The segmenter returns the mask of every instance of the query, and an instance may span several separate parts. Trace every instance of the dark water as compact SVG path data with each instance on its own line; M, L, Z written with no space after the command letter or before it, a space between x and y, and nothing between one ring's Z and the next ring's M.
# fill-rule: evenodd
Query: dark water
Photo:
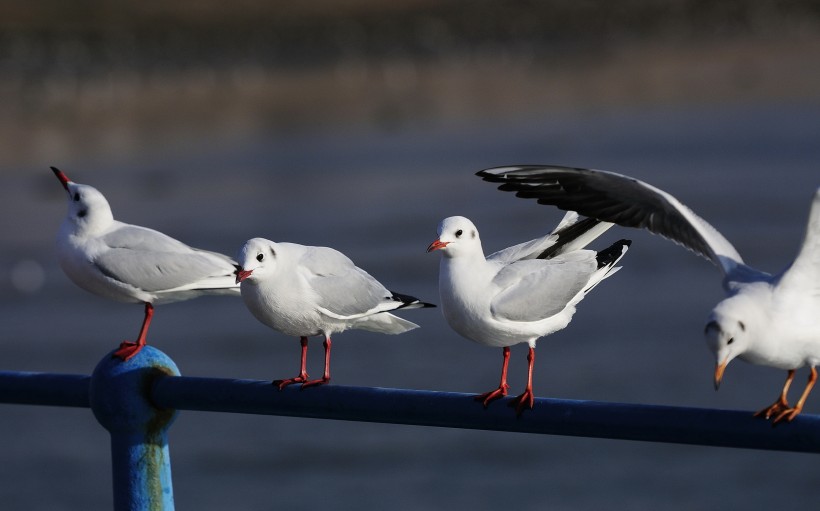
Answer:
M622 109L482 125L418 128L406 131L265 137L228 147L193 147L175 154L146 152L139 161L95 161L65 171L76 181L94 185L107 195L119 219L158 228L191 244L232 254L250 237L334 246L395 290L436 302L438 257L424 252L441 218L459 213L478 224L487 253L542 234L561 218L560 212L503 194L471 175L484 167L515 163L558 163L614 170L644 179L676 195L725 234L753 266L779 271L795 254L804 231L810 198L818 185L820 104L802 103L741 104L670 109ZM817 501L816 458L809 455L299 419L184 412L170 431L177 509L487 509L702 509L806 507ZM717 268L659 237L615 228L593 245L599 248L622 236L635 240L619 274L597 288L582 304L569 328L540 341L534 388L538 396L754 410L770 403L779 392L784 373L739 362L731 364L719 394L711 388L713 362L701 335L705 316L722 295ZM45 161L5 171L1 221L0 359L3 369L89 374L103 354L137 332L141 306L110 303L77 289L60 273L53 252L53 239L66 205ZM3 509L56 510L108 509L111 504L108 438L89 411L4 405L1 412L0 501ZM336 337L333 366L335 384L480 392L496 385L501 353L470 343L450 331L437 310L415 310L403 315L423 328L397 337L351 331ZM149 340L172 357L186 376L264 379L291 376L298 362L298 343L257 323L237 298L204 298L158 307ZM510 385L517 394L524 383L525 349L513 348ZM314 340L309 369L318 374L321 349ZM23 291L11 283L15 270L33 290ZM811 397L806 412L820 412L820 397Z

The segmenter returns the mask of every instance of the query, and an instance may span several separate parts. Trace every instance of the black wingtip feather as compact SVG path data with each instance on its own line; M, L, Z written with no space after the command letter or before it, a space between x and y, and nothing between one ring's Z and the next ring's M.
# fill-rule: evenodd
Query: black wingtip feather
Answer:
M429 308L436 307L436 305L424 302L422 302L417 298L412 296L394 292L391 291L392 296L390 297L394 300L402 302L401 308L412 306L414 308Z
M632 241L627 239L621 239L613 244L609 247L601 251L596 254L596 259L599 269L605 266L612 265L622 257L627 248L631 246Z

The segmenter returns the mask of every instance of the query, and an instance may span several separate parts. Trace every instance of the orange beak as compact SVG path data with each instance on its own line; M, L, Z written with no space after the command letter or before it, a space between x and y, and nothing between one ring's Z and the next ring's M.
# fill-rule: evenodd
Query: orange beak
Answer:
M715 390L718 390L722 380L724 372L728 363L726 359L721 363L716 364L714 375L714 384Z
M437 239L428 246L426 251L427 253L431 252L435 250L443 249L445 247L450 243L448 242L442 242L441 240Z

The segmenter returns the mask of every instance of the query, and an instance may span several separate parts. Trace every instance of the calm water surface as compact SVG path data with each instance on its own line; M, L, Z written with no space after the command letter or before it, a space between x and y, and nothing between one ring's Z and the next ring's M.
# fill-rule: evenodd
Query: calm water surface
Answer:
M558 211L501 193L472 175L484 167L516 163L557 163L607 169L640 177L674 194L723 232L754 267L777 272L793 257L803 236L810 198L820 182L820 104L790 103L670 109L628 109L512 122L382 133L308 134L286 138L264 137L231 147L192 147L174 154L146 152L139 162L89 162L88 167L64 169L74 180L96 186L108 196L118 219L155 227L196 246L234 254L245 240L255 236L338 248L391 288L436 303L438 256L424 253L442 217L458 214L472 218L481 231L486 253L544 234L562 216ZM809 506L817 501L816 457L808 455L270 417L183 412L170 432L177 509L366 509L667 509L678 510ZM780 390L784 373L737 362L730 366L719 394L711 386L713 362L701 336L705 317L722 295L718 271L709 262L646 233L615 228L593 245L599 248L622 236L635 240L620 273L586 297L569 328L540 341L534 385L538 396L754 410L770 403ZM110 303L76 288L59 272L52 243L65 208L62 191L44 161L4 172L4 199L1 203L0 358L2 369L89 374L103 354L138 331L142 306ZM0 500L3 509L54 510L110 509L111 501L108 438L89 411L4 405L0 419L3 459L0 469ZM449 331L438 310L415 310L402 314L423 328L397 337L352 331L337 336L334 353L334 384L482 392L496 384L501 352L474 344ZM158 307L149 341L172 357L186 376L263 379L291 376L298 362L298 343L255 322L239 299L217 297ZM514 348L510 370L513 392L520 392L525 376L525 348ZM42 285L26 292L13 285L14 269L36 285L38 267L44 271ZM310 370L320 372L320 342L311 342ZM806 411L820 412L820 396L811 396Z

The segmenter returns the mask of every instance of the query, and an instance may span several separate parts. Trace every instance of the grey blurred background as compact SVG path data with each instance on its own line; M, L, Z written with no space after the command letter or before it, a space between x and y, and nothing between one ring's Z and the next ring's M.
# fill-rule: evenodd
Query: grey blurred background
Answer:
M58 166L74 180L100 188L120 220L154 227L195 246L234 254L245 240L256 236L338 248L392 289L437 302L438 256L424 253L440 219L458 213L478 224L487 253L546 233L562 213L498 192L472 175L485 167L517 163L552 163L608 169L641 178L676 195L726 235L752 265L774 273L790 261L801 241L820 156L820 4L809 1L632 0L616 2L371 1L272 2L268 1L44 1L0 3L0 167L4 196L0 203L0 369L89 374L106 352L137 333L143 307L104 301L77 288L60 272L53 250L54 236L65 212L64 193L47 167ZM819 497L814 457L808 455L281 418L185 412L170 432L177 509L524 509L709 509L811 506ZM734 362L718 394L711 388L713 361L701 336L705 317L722 295L717 268L667 241L634 230L612 229L594 248L625 236L635 241L618 274L585 298L569 328L540 341L534 388L539 396L750 410L766 406L778 395L785 373ZM0 411L0 499L4 509L79 510L111 508L108 438L89 411L4 405ZM403 313L423 328L397 337L350 331L334 338L333 384L483 392L497 384L501 353L463 340L449 329L436 309ZM292 376L298 365L298 343L257 323L238 298L206 298L158 307L148 341L173 357L184 375L262 379ZM510 385L516 395L524 385L526 348L513 348ZM312 340L308 369L320 373L321 343ZM812 396L806 412L820 411L820 398Z

